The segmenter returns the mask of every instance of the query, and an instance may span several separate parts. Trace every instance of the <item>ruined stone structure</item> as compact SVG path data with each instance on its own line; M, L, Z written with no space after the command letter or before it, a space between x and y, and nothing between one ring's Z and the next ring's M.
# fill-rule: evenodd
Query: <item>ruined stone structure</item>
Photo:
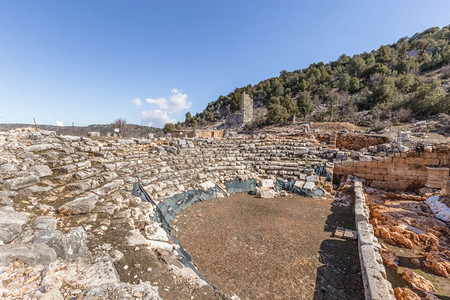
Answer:
M226 127L241 127L252 122L253 120L253 99L248 96L245 92L243 92L241 98L241 108L240 113L236 113L228 115L226 119L225 126Z
M253 99L248 96L245 92L243 92L241 98L241 109L242 121L243 125L250 123L253 121Z
M0 296L9 297L14 293L20 297L38 298L47 293L55 293L57 299L72 295L75 285L77 295L83 299L116 298L120 295L139 295L147 299L159 299L158 290L149 282L134 284L121 282L114 263L125 255L114 244L102 242L95 247L87 248L88 241L93 244L104 236L112 239L120 235L122 243L136 251L147 249L170 256L170 272L175 276L187 277L200 285L205 283L177 261L177 249L160 225L147 217L155 214L155 207L131 195L132 186L138 179L154 200L161 201L171 196L194 189L203 190L216 184L225 188L222 183L237 179L290 179L305 189L321 186L327 189L324 178L313 173L316 166L325 166L337 176L355 175L365 180L366 185L391 189L404 189L413 184L448 190L450 150L444 146L427 147L421 151L376 153L371 155L343 149L331 149L311 134L291 136L278 135L238 136L230 138L179 138L96 140L74 136L59 136L52 132L45 131L35 132L32 128L0 133L0 186L0 258L1 276L15 276L16 272L32 272L33 277L25 283L20 291L8 286ZM389 286L381 279L383 272L379 265L378 243L367 223L368 209L364 205L359 184L354 189L359 198L355 211L362 270L368 280L366 294L375 299L382 299L370 288L375 284L392 296ZM369 148L382 140L367 137L366 142ZM339 134L335 143L342 145L352 137L347 136L339 143ZM45 282L47 291L40 291L41 282ZM137 275L136 281L146 279ZM25 269L25 262L33 269Z
M360 156L358 160L346 160L335 164L334 171L335 176L344 175L353 175L367 180L369 185L374 187L400 191L401 190L413 189L422 186L441 189L445 187L448 180L450 180L449 170L450 160L450 152L446 145L439 147L420 152L413 151L401 153L380 153L376 156L370 156L364 155Z

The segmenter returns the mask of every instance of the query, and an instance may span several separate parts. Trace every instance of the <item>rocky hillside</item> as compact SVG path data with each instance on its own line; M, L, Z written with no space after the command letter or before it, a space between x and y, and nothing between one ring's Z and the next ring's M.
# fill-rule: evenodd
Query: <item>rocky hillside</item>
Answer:
M254 108L263 113L254 121L254 126L263 126L271 124L281 124L291 121L295 114L297 120L328 121L347 121L359 123L363 125L371 125L384 119L393 122L410 120L412 118L422 118L441 113L450 113L450 25L442 28L434 27L408 37L403 37L393 44L382 46L378 49L353 56L341 55L338 60L327 63L315 63L304 69L291 71L281 71L280 76L264 80L255 85L237 88L225 96L221 96L216 100L208 104L204 111L193 116L186 114L186 120L178 126L204 126L222 123L228 114L239 111L242 91L248 94L254 99Z

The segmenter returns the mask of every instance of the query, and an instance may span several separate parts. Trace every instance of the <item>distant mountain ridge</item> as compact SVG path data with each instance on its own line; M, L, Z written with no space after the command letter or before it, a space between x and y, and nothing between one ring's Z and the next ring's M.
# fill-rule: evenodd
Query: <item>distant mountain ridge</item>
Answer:
M224 122L227 115L239 111L241 104L241 95L243 91L253 98L256 115L252 125L259 127L274 124L283 124L291 121L295 116L297 120L316 121L346 121L368 125L380 120L404 121L413 118L423 118L441 113L450 113L450 25L441 28L433 27L409 37L403 37L394 44L381 46L379 49L352 56L341 55L338 60L327 63L315 63L304 69L290 72L281 70L280 76L267 79L253 85L237 88L229 94L209 103L203 111L193 116L187 112L185 121L171 126L173 128L217 125Z

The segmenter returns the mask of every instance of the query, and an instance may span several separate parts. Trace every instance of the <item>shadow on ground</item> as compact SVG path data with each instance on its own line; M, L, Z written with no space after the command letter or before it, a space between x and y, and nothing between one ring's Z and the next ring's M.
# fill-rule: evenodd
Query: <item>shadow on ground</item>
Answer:
M331 237L325 240L321 244L319 255L319 261L324 264L317 269L317 273L314 296L313 299L317 300L334 299L338 300L346 299L353 300L364 299L364 292L357 245L357 241L348 241L341 239ZM327 219L323 229L331 234L337 226L355 230L355 225L352 205L347 207L332 205L331 212Z

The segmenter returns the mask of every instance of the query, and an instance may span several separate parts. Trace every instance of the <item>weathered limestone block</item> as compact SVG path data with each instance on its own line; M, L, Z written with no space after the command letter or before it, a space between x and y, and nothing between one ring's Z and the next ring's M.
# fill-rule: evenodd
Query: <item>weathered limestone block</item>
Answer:
M271 189L267 190L261 190L260 193L260 197L263 198L275 198L276 194L275 190Z
M124 181L121 179L117 179L119 180L114 180L108 183L107 183L101 187L94 190L93 192L99 195L103 196L108 195L116 191L124 185Z
M12 207L14 203L12 199L9 197L14 195L12 194L17 192L5 191L0 191L0 207L5 207L3 206Z
M63 205L58 208L58 212L67 215L82 214L91 212L95 206L98 200L98 196L92 193L87 193L85 197L78 198Z
M35 175L29 175L29 176L13 178L11 179L5 180L5 187L11 190L18 190L24 188L29 187L36 184L40 182L39 176Z
M43 274L41 285L45 286L48 289L61 289L62 286L76 286L81 289L82 289L103 284L118 283L120 280L111 258L106 254L97 257L91 262L87 262L80 260L70 262L59 260L50 264Z
M53 173L50 168L46 165L40 164L42 165L36 165L32 167L31 167L30 171L34 173L41 178L44 177L52 175Z
M0 175L1 173L4 177L4 178L8 175L13 175L17 172L19 171L19 167L15 164L9 163L4 164L0 165Z
M32 240L33 243L46 243L51 239L56 236L61 236L63 235L61 231L57 230L37 230L34 234Z
M45 266L52 262L56 260L56 255L55 251L51 248L44 244L11 244L0 246L0 266L6 266L10 264L15 261L17 261L21 263L25 263L31 266L36 265L41 265Z
M36 230L55 230L56 228L56 221L55 217L51 216L38 216L33 223L32 228Z
M311 191L314 190L315 187L315 183L313 182L307 182L303 185L303 189Z
M294 187L302 189L305 183L306 182L301 180L299 181L295 181Z
M307 176L306 179L307 182L319 182L319 176L315 175L309 175L311 176Z
M26 150L30 152L36 152L48 150L53 149L55 148L55 144L51 144L47 143L48 144L44 144L32 145L28 147L27 148Z
M207 190L215 188L215 186L216 186L214 182L210 181L206 181L204 182L200 184L199 183L199 187L203 190Z
M90 168L91 166L91 161L89 160L85 160L87 161L83 161L68 165L64 166L58 168L58 170L64 173L68 173L83 169Z
M24 226L28 221L29 217L25 214L16 212L12 210L0 209L0 239L3 243L7 243L14 240L22 231Z
M149 225L145 226L145 234L148 240L152 240L159 241L168 242L169 238L167 234L164 230L158 223L154 222Z
M274 188L274 181L271 179L263 179L260 183L260 188L263 189L270 189Z
M59 257L66 260L73 260L79 258L85 258L90 257L90 252L87 247L86 242L87 234L83 228L84 227L76 227L67 233L63 235L56 235L46 242L49 247L53 248L58 256Z
M167 242L151 240L146 239L139 231L139 230L136 229L131 231L131 235L127 238L128 242L128 244L134 246L141 245L145 245L149 247L151 249L160 250L164 251L171 252L174 250L173 245Z

